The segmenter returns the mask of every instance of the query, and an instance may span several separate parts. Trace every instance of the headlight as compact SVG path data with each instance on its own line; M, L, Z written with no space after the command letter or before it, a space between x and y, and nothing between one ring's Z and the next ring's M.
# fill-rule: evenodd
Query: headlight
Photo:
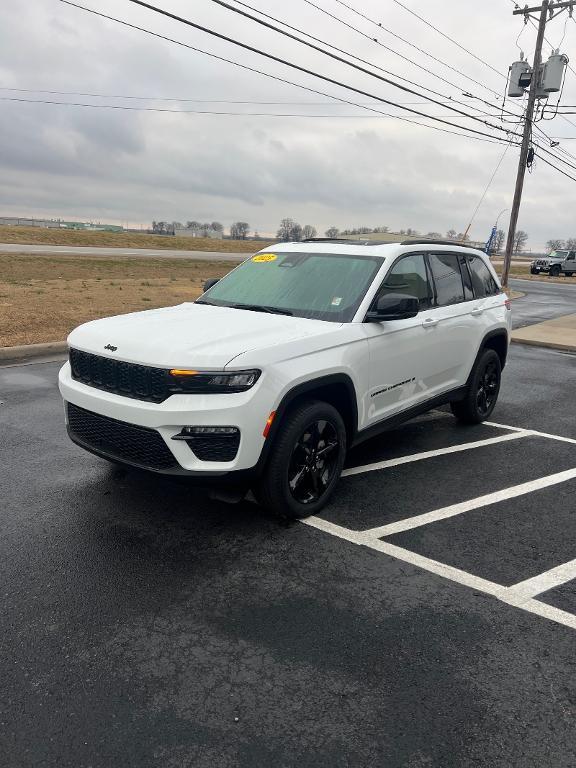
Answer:
M169 371L172 382L169 389L175 394L179 393L202 394L233 393L243 392L251 388L257 381L262 372L256 369L244 371L218 372L206 372L182 369L173 369Z

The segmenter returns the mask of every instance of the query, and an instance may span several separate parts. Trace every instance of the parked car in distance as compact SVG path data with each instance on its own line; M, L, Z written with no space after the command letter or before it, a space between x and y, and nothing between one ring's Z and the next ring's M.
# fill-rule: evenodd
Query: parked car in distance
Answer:
M547 257L534 260L531 263L531 274L536 274L545 273L555 277L561 274L570 277L576 273L576 251L570 250L554 250Z
M253 493L264 506L280 515L297 518L317 513L327 503L336 487L349 448L434 407L449 403L456 418L471 425L487 419L496 405L512 327L510 304L485 253L450 242L419 240L394 243L318 240L277 244L248 259L221 279L208 281L204 293L196 302L91 321L69 334L69 359L58 375L69 434L75 443L105 459L162 473L184 475L213 483L227 482Z

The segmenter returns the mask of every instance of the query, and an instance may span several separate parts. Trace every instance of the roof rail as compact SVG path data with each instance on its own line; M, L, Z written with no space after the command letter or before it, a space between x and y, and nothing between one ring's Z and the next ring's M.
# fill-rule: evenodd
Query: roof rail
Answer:
M469 243L443 239L412 239L403 241L399 244L404 245L428 245L426 244L435 245L447 245L459 247L465 247L477 249L475 245Z
M399 244L400 241L369 240L365 239L360 239L356 240L347 238L308 238L299 242L308 243L331 243L357 245L372 246L380 245Z

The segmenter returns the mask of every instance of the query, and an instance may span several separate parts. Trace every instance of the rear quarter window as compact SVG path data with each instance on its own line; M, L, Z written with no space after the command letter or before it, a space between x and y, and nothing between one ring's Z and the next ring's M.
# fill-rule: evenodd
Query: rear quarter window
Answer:
M500 290L490 271L481 258L471 255L466 256L472 280L472 284L476 298L482 298L498 294Z

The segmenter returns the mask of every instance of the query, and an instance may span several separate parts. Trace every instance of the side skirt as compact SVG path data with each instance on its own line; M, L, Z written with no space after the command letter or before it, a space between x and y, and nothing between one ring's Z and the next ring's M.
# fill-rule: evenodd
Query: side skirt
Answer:
M351 448L384 432L389 431L418 416L442 405L463 399L466 395L468 387L464 386L438 396L418 405L387 418L363 430L357 432L349 448Z

